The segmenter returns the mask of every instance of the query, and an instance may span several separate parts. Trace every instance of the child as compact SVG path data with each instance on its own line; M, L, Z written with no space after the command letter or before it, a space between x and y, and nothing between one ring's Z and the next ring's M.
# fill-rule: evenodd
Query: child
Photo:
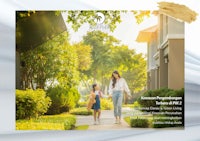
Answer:
M100 103L100 99L102 96L102 92L100 90L99 86L97 84L93 84L92 86L93 90L91 93L90 99L91 98L95 96L95 100L92 106L92 108L94 111L94 124L98 124L96 123L100 124L100 116L101 112L100 107L101 107Z

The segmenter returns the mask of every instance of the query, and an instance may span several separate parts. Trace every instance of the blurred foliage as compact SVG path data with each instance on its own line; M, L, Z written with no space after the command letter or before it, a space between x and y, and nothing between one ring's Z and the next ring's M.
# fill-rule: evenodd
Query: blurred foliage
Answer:
M76 52L78 56L78 65L79 63L78 67L79 71L82 71L87 70L91 67L92 61L91 55L92 49L89 45L86 45L81 42L78 43L72 45L74 46L72 47L76 48Z
M112 110L113 108L113 103L111 99L105 99L103 98L99 101L101 101L101 109L104 110Z
M139 24L143 22L145 18L149 18L151 14L151 11L149 10L141 10L137 11L135 10L131 12L133 13L137 23Z
M70 114L77 115L91 115L94 113L90 110L89 112L86 107L82 107L80 108L75 108L70 111Z
M87 107L87 102L85 101L80 102L80 100L77 105L78 108L83 107Z

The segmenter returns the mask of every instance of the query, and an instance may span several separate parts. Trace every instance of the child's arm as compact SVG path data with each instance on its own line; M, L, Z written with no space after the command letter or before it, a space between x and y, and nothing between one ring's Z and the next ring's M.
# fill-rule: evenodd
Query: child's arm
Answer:
M104 98L104 95L102 91L99 91L99 94L100 98Z
M100 97L103 98L108 98L107 94L106 96L101 90L100 93Z

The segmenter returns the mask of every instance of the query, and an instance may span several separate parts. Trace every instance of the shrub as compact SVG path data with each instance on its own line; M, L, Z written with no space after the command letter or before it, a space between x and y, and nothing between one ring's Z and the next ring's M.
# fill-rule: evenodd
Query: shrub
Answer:
M37 117L46 113L48 109L51 104L51 102L50 98L46 96L46 94L44 90L40 89L34 90L29 89L25 90L16 90L16 119L20 119L31 118Z
M109 110L113 109L113 104L111 100L109 99L100 99L101 103L101 109L104 110Z
M77 115L92 115L92 111L91 110L89 111L85 108L87 107L84 107L80 108L76 108L71 110L70 113L70 114Z
M57 87L49 88L47 91L47 95L51 98L52 102L52 104L48 110L48 114L58 114L63 112L67 112L71 109L75 107L76 103L79 101L80 95L77 90L78 89L72 88L68 89L61 86L55 86Z
M132 118L131 117L130 122L131 127L136 127L147 128L149 126L148 119L140 118Z
M72 118L68 118L68 120L65 120L64 125L64 129L67 130L71 130L75 128L76 120L76 118L74 117L70 117Z

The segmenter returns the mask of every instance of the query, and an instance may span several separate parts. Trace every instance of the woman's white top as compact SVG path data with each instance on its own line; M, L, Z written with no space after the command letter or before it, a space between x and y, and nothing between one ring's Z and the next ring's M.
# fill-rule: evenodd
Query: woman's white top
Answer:
M113 91L125 91L128 95L132 95L130 93L130 91L126 82L124 78L121 78L117 79L114 89L112 85L113 81L111 79L109 86L109 94L112 95L113 93Z

